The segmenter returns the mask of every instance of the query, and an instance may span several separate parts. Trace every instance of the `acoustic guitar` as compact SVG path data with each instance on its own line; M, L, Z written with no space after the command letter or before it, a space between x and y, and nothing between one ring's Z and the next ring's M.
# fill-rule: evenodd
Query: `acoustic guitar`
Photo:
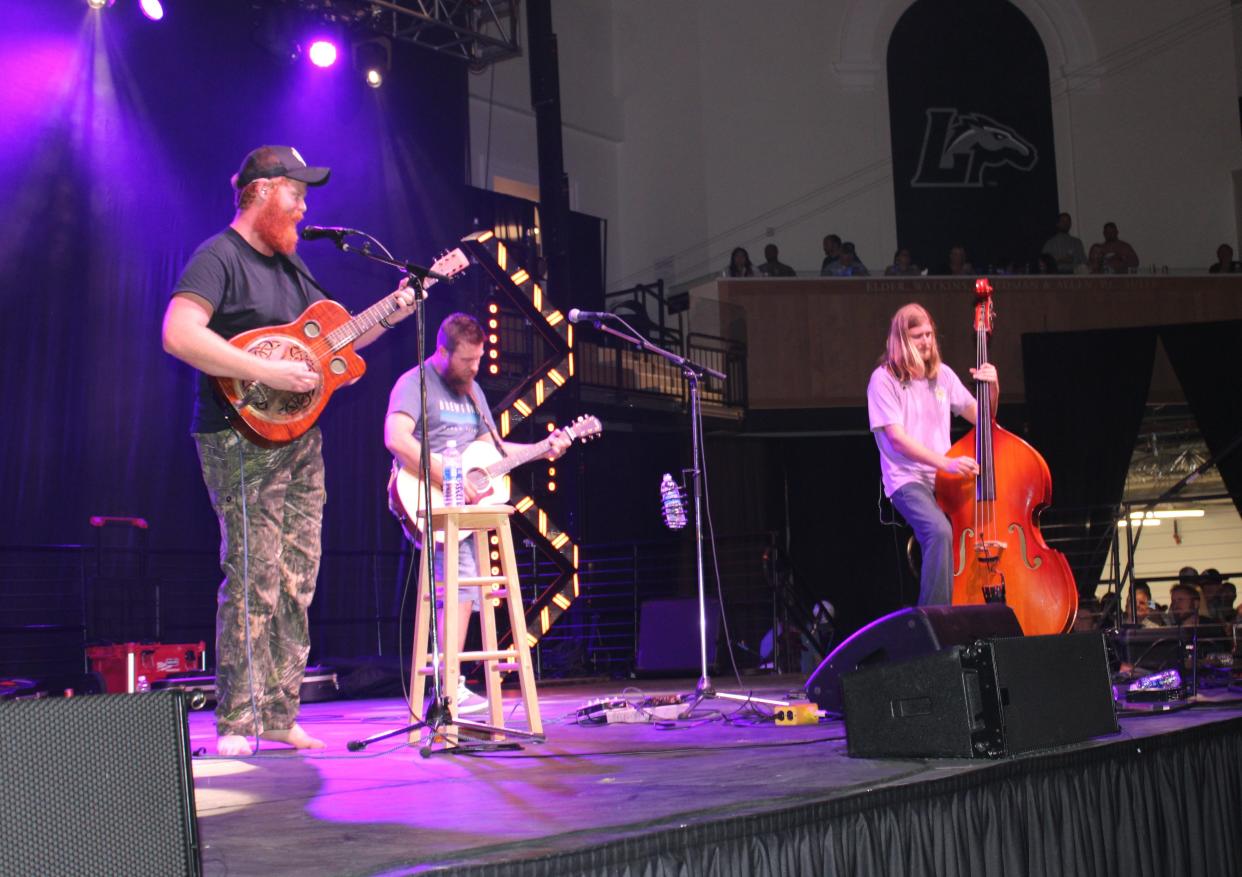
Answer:
M226 419L252 443L265 447L273 447L293 442L313 426L335 390L360 378L366 370L365 362L353 349L353 342L399 308L391 293L355 317L333 300L316 301L291 323L248 330L229 339L230 344L253 355L268 359L286 359L307 362L320 378L319 385L307 392L277 390L261 383L234 378L211 376L216 393L225 401ZM469 259L458 247L442 256L431 266L433 272L450 278L468 267ZM426 289L437 281L429 277L423 284Z
M544 440L503 456L492 443L480 440L468 444L462 451L463 478L479 494L478 505L497 505L506 503L512 494L507 473L523 464L547 455L553 449L550 437ZM423 483L417 473L395 464L389 483L390 507L411 536L422 529L418 522L422 512L424 495ZM596 417L584 414L562 430L573 440L585 443L602 433L602 425ZM444 506L443 493L438 485L432 484L431 489L433 510ZM470 534L463 531L458 538L464 539Z

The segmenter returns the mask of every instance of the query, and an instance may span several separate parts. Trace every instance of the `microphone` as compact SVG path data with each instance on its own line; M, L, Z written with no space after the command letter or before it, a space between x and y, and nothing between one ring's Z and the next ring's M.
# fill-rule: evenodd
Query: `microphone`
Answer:
M357 230L343 227L325 226L305 226L300 233L301 239L309 241L325 238L331 239L338 242L347 235L362 234Z
M567 317L571 323L590 322L616 318L614 314L609 312L591 311L587 311L573 308L568 311Z

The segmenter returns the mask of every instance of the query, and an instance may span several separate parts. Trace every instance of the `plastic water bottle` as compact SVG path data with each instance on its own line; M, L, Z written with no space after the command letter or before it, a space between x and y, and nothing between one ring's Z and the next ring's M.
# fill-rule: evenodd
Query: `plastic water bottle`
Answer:
M463 477L462 459L455 440L449 440L442 454L442 466L443 470L442 489L445 506L461 506L466 504Z
M663 515L666 526L671 529L676 530L684 528L687 523L686 513L679 486L673 480L671 474L665 472L661 482L660 489Z

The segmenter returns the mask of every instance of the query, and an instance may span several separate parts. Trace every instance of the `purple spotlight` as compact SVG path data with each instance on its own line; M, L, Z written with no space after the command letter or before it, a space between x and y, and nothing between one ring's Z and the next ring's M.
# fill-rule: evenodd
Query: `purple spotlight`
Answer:
M338 53L336 46L331 42L325 39L317 39L312 42L308 52L311 62L317 66L323 68L330 67L336 62Z
M139 4L142 12L149 19L155 21L163 19L164 11L160 0L140 0Z

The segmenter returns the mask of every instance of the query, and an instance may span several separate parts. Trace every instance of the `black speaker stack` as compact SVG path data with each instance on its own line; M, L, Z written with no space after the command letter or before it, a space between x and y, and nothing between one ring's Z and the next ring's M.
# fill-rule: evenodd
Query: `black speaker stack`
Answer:
M877 620L843 642L807 680L807 693L822 709L845 714L848 754L857 757L933 757L1000 758L1070 744L1118 731L1105 644L1101 633L1024 637L1013 611L1002 604L977 606L923 607L902 610Z

